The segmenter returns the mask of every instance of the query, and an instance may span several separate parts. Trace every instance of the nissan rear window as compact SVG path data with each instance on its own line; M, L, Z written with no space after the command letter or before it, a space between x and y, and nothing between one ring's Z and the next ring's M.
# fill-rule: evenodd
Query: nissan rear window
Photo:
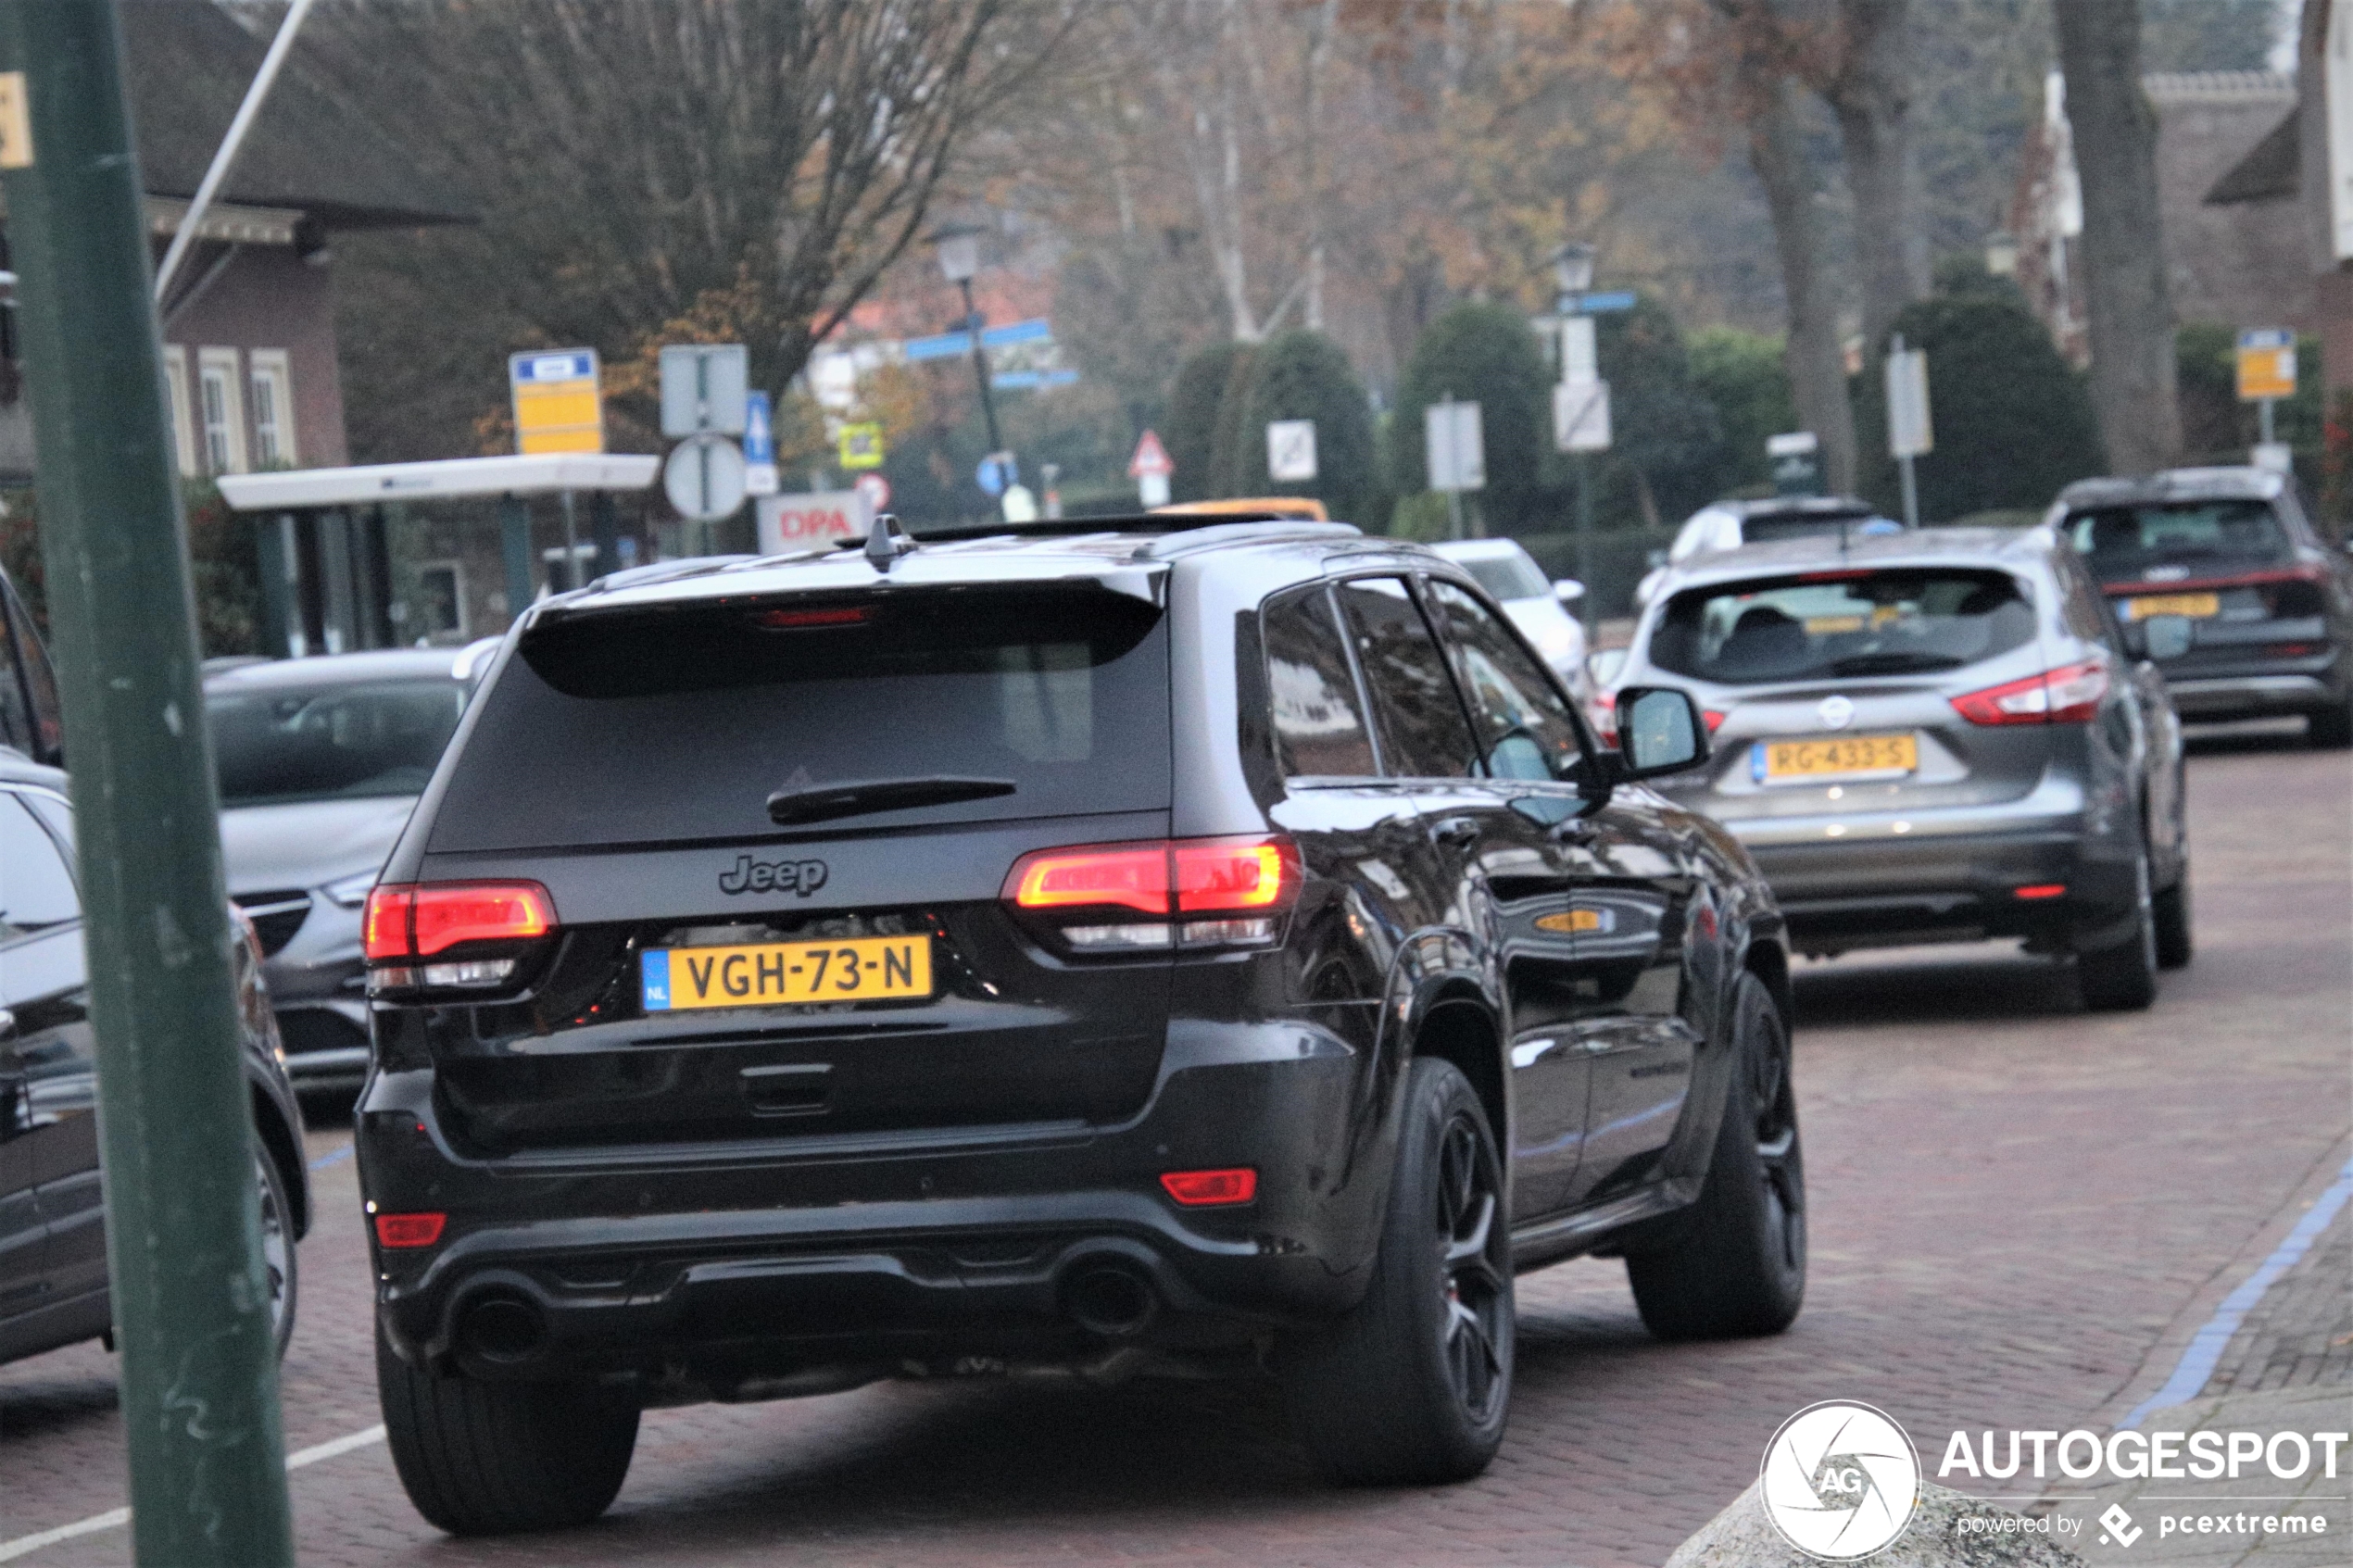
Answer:
M2250 569L2293 562L2293 544L2269 502L2260 500L2229 499L2185 503L2104 508L2072 514L2062 531L2104 583L2173 578L2204 578Z
M1839 514L1806 513L1754 515L1746 519L1742 525L1742 543L1755 544L1812 537L1834 537L1843 533L1854 538L1900 533L1902 524L1866 512Z
M843 829L1166 809L1171 792L1166 631L1157 606L1091 585L1086 588L911 590L853 598L796 598L573 614L533 628L483 696L431 832L433 852L724 839L774 834L768 800L840 785L956 778L1008 786L979 797L841 815L825 825Z
M1930 569L1819 572L1734 583L1684 592L1670 600L1650 639L1648 660L1662 670L1711 683L1744 684L1906 674L1956 669L2006 653L2032 640L2037 629L2032 607L2017 579L1996 571Z

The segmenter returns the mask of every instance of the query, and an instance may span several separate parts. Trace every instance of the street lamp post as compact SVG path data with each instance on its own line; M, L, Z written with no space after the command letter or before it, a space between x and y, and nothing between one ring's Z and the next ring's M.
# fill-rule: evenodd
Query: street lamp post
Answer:
M935 231L931 237L945 279L960 287L965 310L964 325L970 338L972 357L992 457L1004 449L993 401L990 373L981 338L982 320L975 302L972 282L979 265L978 236L984 231L973 226L950 226Z

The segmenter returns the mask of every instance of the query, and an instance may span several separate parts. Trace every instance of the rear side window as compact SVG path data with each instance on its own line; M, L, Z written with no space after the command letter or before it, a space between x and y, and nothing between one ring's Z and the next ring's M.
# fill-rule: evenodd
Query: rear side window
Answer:
M1478 733L1487 772L1493 777L1541 780L1563 777L1581 754L1577 731L1566 706L1533 659L1487 608L1453 584L1435 581L1427 585L1430 603L1444 631Z
M1359 777L1378 774L1369 730L1326 588L1320 586L1271 602L1264 613L1264 633L1272 725L1280 769L1285 777L1321 776Z
M57 845L34 819L16 794L0 790L0 941L6 941L42 928L80 918L78 893Z
M1673 597L1651 636L1648 659L1662 670L1701 680L1733 684L1905 674L1958 668L2008 652L2034 639L2034 612L2019 581L1998 571L1936 569L1829 571L1737 583L1685 592Z
M481 850L757 836L775 833L765 805L770 795L837 784L953 776L1005 781L1010 794L844 819L844 828L1164 809L1171 800L1166 633L1158 606L1091 587L915 590L826 601L811 597L565 616L535 628L485 692L431 831L429 850Z
M1478 753L1441 651L1401 579L1351 579L1336 590L1376 711L1385 771L1393 777L1470 777Z
M2260 500L2237 499L2100 508L2073 514L2064 523L2063 532L2105 583L2150 578L2152 569L2178 569L2158 577L2208 577L2252 567L2285 564L2294 558L2292 542L2270 503Z

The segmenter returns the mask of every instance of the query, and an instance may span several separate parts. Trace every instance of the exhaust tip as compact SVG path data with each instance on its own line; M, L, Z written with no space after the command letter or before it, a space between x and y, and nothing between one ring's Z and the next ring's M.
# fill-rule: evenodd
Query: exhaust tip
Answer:
M494 1364L512 1364L528 1360L542 1347L547 1332L544 1317L536 1306L522 1298L507 1296L490 1296L466 1307L459 1320L457 1340L460 1352Z
M1159 1298L1150 1281L1133 1267L1117 1263L1083 1266L1073 1274L1065 1290L1065 1306L1073 1322L1088 1332L1104 1337L1126 1337L1140 1333L1158 1316Z

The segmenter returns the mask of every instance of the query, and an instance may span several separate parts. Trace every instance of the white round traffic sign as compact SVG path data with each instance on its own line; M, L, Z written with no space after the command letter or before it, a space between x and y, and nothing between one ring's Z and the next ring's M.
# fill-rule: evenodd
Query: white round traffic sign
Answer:
M888 507L892 492L888 480L881 472L869 470L859 475L853 483L853 489L865 499L870 509L878 513Z
M670 502L682 517L693 521L715 521L732 515L742 504L747 493L746 463L738 445L726 436L705 433L691 436L673 448L664 467L664 488Z

